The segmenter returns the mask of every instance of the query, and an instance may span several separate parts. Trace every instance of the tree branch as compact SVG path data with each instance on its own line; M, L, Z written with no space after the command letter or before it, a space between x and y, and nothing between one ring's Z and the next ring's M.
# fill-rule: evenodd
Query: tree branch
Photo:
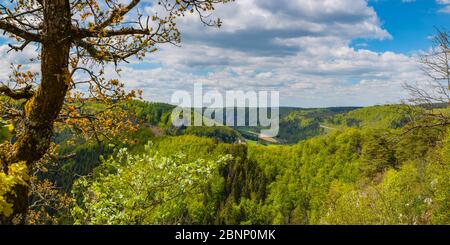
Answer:
M115 62L120 59L120 56L116 54L109 52L105 51L101 51L99 50L93 45L81 40L76 40L78 41L75 41L77 45L81 47L87 52L88 52L91 57L97 60L102 61L113 61Z
M140 45L140 46L133 49L128 50L127 52L121 53L110 52L106 50L98 50L95 46L95 44L91 44L82 40L78 40L74 42L79 46L88 52L91 57L99 61L113 62L117 65L118 61L123 61L128 62L125 60L133 55L135 55L142 50L145 46L146 45Z
M18 51L22 51L31 41L30 40L26 40L21 46L16 46L9 44L8 45L11 49L7 52L10 52L12 50Z
M26 86L25 88L13 90L9 88L9 87L5 85L1 85L0 88L0 93L5 95L11 98L16 100L25 99L30 99L34 94L34 92L32 90L32 86L30 85Z
M104 38L117 36L128 35L150 35L151 33L149 29L137 29L129 27L128 27L117 30L91 30L80 28L75 28L74 30L74 34L73 36L78 39L89 38L87 37L97 38L95 37Z
M29 32L21 29L16 26L5 21L0 21L0 29L4 30L4 31L12 34L24 39L28 41L40 42L41 40L40 35L32 33Z
M136 6L139 4L140 0L133 0L126 6L127 7L114 9L108 19L100 23L96 26L95 25L94 30L101 30L112 24L118 19L119 19L125 15L130 11Z

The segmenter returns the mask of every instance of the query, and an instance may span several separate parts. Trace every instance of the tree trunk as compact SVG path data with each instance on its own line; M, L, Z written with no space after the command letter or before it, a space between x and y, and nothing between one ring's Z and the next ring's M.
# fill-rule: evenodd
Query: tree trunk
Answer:
M69 84L70 80L70 74L68 68L71 40L70 34L71 26L71 16L69 0L43 0L44 11L44 17L42 39L41 62L41 82L35 94L25 105L24 112L25 118L18 127L17 141L14 143L10 158L7 162L12 163L25 161L30 171L34 162L42 158L49 148L51 138L53 130L53 124L60 113ZM13 216L24 222L28 206L28 188L25 186L17 186L15 189L15 195L11 196L14 212Z

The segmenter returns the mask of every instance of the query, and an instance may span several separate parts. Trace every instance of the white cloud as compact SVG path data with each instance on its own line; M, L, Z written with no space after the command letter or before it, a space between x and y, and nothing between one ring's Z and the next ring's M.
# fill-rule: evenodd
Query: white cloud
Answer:
M148 60L155 60L163 66L158 70L164 81L159 81L152 70L139 71L142 79L136 84L150 89L160 88L159 98L169 101L171 91L176 87L192 89L192 83L201 81L213 89L242 89L246 90L273 89L280 90L283 105L308 106L364 105L380 103L396 102L405 95L402 88L402 83L414 81L422 78L413 57L390 52L378 53L363 48L357 49L350 47L351 40L358 38L386 40L393 37L384 29L374 9L364 0L237 0L236 3L218 7L214 15L222 18L224 22L223 29L204 28L194 15L183 18L179 24L183 35L182 47L164 47ZM155 99L154 94L148 93L148 99ZM156 10L154 8L147 8L148 13Z
M32 45L27 46L23 51L19 52L13 50L6 44L2 44L4 45L0 45L0 56L2 57L0 60L0 82L7 83L11 74L11 64L16 65L20 64L23 66L24 70L28 70L34 72L39 72L39 64L31 61L31 59L36 59L37 55L36 46Z
M384 28L374 9L368 5L366 0L237 0L235 3L218 6L213 16L222 18L224 25L220 30L203 26L195 15L189 15L179 21L183 39L182 47L162 46L159 51L147 57L142 64L135 60L130 64L123 64L120 78L131 89L143 88L145 99L169 102L173 92L178 89L192 90L193 82L202 82L210 89L218 90L231 89L254 90L271 89L280 90L283 105L316 107L320 106L365 105L399 101L405 94L401 86L405 82L419 81L422 76L413 57L391 52L375 52L367 49L364 45L354 48L350 45L353 39L376 39L381 40L393 38ZM0 77L5 74L8 61L20 58L10 56L0 62ZM108 77L117 77L112 67L108 67L107 72ZM149 14L157 10L157 6L149 6L145 9ZM0 49L0 54L4 54L3 45ZM444 3L450 0L440 0Z
M440 8L438 11L438 12L443 13L450 13L450 0L436 0L437 3L441 5L444 5L444 7Z

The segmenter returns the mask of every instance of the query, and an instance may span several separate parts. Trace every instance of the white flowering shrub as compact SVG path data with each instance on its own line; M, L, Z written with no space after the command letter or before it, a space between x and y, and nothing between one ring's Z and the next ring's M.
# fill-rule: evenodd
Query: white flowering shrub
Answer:
M179 154L164 157L152 149L152 144L150 143L145 146L144 152L139 154L130 154L127 149L121 149L115 156L103 161L102 165L97 170L93 177L84 177L78 180L72 190L77 202L72 210L72 214L77 224L177 224L186 210L187 201L193 196L201 192L203 188L210 182L220 167L228 162L230 156L218 156L216 160L207 160L199 159L195 161L188 162L185 155Z

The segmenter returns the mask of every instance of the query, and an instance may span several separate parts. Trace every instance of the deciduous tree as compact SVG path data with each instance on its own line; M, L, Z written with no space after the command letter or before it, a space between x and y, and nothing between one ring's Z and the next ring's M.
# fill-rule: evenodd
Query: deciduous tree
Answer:
M229 2L231 0L161 0L150 1L130 0L126 1L118 0L11 0L0 3L0 28L11 41L9 45L12 51L19 52L31 44L39 51L40 71L36 74L27 72L19 73L7 84L0 85L0 93L13 101L17 101L21 106L9 107L10 103L3 103L2 108L5 117L15 125L15 142L1 144L1 171L8 175L15 163L24 162L29 170L33 164L44 156L49 149L55 121L69 122L73 120L95 121L97 115L79 113L84 105L81 101L92 98L108 103L135 96L135 92L126 93L121 83L116 80L106 80L103 76L103 64L112 63L116 66L133 57L142 58L147 53L156 51L158 44L168 43L175 44L180 43L180 33L176 23L178 18L188 14L197 14L205 25L220 26L221 20L213 20L208 17L213 10L216 4ZM3 223L10 222L14 216L20 223L28 206L28 190L27 183L18 183L6 197L6 202L12 205L13 211L12 215L2 215ZM147 14L142 9L143 4L149 4L154 7L159 6L160 11ZM79 87L84 88L84 94L75 91Z

